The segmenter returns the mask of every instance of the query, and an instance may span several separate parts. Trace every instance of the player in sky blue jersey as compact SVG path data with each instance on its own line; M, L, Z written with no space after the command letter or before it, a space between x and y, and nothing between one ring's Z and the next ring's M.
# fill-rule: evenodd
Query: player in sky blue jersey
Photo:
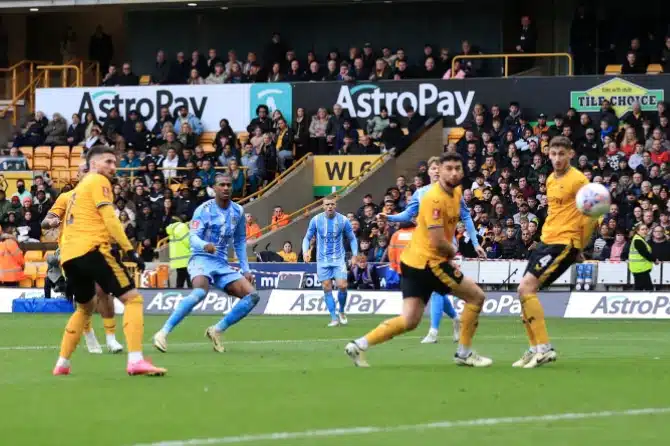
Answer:
M316 237L317 277L323 286L325 302L331 317L331 321L328 326L332 327L348 323L345 313L347 294L347 281L348 275L344 242L345 236L349 241L353 260L358 254L358 248L356 236L348 219L343 215L336 212L336 200L330 196L323 200L324 212L312 217L302 244L304 262L310 262L309 246L311 238ZM333 286L333 281L335 281L338 291L339 313L332 294Z
M433 293L430 300L431 307L430 311L431 321L429 332L427 336L422 340L422 343L437 343L439 328L443 313L446 313L453 321L453 338L454 342L458 342L460 334L460 324L458 316L452 304L450 296ZM420 201L434 182L438 180L439 174L439 158L435 157L428 160L428 173L431 179L431 184L416 190L403 212L393 215L380 214L379 217L392 223L405 222L409 222L418 215ZM461 201L460 217L465 225L468 234L479 257L486 258L486 253L478 242L476 229L472 220L469 209L464 200ZM453 243L457 245L455 238Z
M246 250L246 229L244 211L240 205L231 201L232 183L231 176L223 172L215 175L215 198L204 203L195 210L190 226L191 255L188 266L188 271L192 281L193 291L179 303L160 331L154 335L154 345L159 351L167 352L167 336L192 310L197 304L205 299L211 284L234 297L241 299L220 322L206 330L206 336L212 341L214 350L221 353L225 350L221 338L221 333L248 315L260 299L253 285L253 276L250 272ZM241 273L230 266L228 262L228 248L232 244L239 262Z

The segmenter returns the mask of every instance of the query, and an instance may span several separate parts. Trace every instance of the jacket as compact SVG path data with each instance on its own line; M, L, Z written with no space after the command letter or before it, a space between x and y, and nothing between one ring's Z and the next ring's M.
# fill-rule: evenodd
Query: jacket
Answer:
M25 276L24 271L25 261L24 256L16 240L11 236L4 234L0 236L0 282L5 282L12 283L21 281Z
M176 134L179 134L181 130L182 123L188 123L192 129L194 134L199 135L203 133L204 129L202 124L199 118L194 115L190 113L184 118L179 115L176 120L174 125Z
M62 145L66 144L67 132L67 125L65 121L61 118L52 120L45 128L45 136L46 134L45 144L50 145Z
M189 260L191 251L189 237L190 232L189 227L186 223L180 222L176 222L167 226L166 231L169 238L169 245L170 267L172 269L186 268Z

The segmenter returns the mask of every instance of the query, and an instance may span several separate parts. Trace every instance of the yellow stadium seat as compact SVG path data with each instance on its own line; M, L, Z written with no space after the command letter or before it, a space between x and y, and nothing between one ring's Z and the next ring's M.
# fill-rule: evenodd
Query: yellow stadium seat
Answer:
M68 159L70 155L70 147L68 146L57 146L53 149L52 156L53 158L62 157Z
M240 132L237 134L237 138L241 147L243 145L247 142L248 142L250 137L248 132Z
M43 260L44 256L42 251L34 250L28 250L24 255L24 257L26 264L30 262L40 262Z
M605 71L605 75L616 75L621 74L622 66L623 65L607 65Z
M37 276L35 276L39 278L41 277L45 277L47 273L48 266L47 263L43 262L39 262L41 263L37 263Z
M358 137L359 135L359 140L365 135L365 131L364 130L359 128L358 130L357 128Z
M70 153L70 157L81 157L83 153L83 146L74 146L71 151Z
M151 76L149 75L142 75L140 78L140 85L142 86L146 86L150 84L151 82Z
M37 264L35 263L26 263L24 269L24 274L28 277L33 280L37 277Z
M33 147L27 146L23 147L20 147L19 149L26 159L29 168L32 169L33 161L33 151L34 151Z
M174 183L169 186L172 191L172 192L176 194L182 187L183 185L180 183Z
M80 166L79 165L85 162L85 158L81 157L77 157L71 156L69 161L69 165L71 169L76 169Z
M55 251L53 250L49 250L44 253L44 255L43 260L46 261L48 256L51 255L55 254Z
M199 140L199 144L209 143L213 143L216 136L216 132L205 132L200 135Z
M33 167L31 167L35 170L50 170L51 168L51 158L48 158L40 156L41 157L36 157L33 161Z
M58 157L52 158L52 160L51 169L62 169L69 170L69 162L70 162L68 158Z
M452 128L449 130L448 137L448 142L456 142L461 139L464 135L465 133L465 129L460 127L456 127L458 128Z
M25 278L19 282L19 287L24 288L32 288L33 286L33 279L29 277L27 277Z
M664 72L663 68L661 64L649 64L647 68L647 74L660 74Z
M43 277L37 277L35 281L35 285L33 285L37 288L42 289L45 287L45 278Z
M40 157L45 157L50 158L52 154L52 150L51 147L47 146L40 146L35 148L34 155L35 158Z

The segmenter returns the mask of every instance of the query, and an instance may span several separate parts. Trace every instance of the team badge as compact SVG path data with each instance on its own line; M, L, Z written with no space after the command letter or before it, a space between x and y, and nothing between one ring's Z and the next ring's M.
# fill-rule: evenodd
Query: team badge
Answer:
M439 219L441 215L441 210L438 208L434 208L432 212L432 218L435 220Z
M191 229L198 229L199 225L200 227L200 222L197 220L193 220L191 223Z
M103 186L102 188L103 194L106 197L110 197L110 194L111 192L109 188Z

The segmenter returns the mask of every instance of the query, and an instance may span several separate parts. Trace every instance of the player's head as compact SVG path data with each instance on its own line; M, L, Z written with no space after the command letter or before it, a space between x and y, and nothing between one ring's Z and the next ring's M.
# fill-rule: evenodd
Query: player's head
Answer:
M427 162L428 166L428 173L431 183L433 183L439 180L440 162L440 158L436 156L429 158Z
M462 159L458 153L447 152L442 154L439 159L440 163L439 175L439 179L443 186L453 188L458 186L461 182L464 175Z
M231 195L232 185L232 180L231 176L227 173L221 173L215 174L215 180L214 189L217 200L229 200Z
M89 172L89 167L86 163L82 163L78 166L77 177L77 181L81 181L85 175Z
M92 173L93 172L98 173L103 175L109 179L113 178L116 172L116 168L117 158L114 149L101 145L96 145L89 150L86 156L86 164Z
M552 138L549 145L549 156L554 170L559 174L565 172L570 166L570 161L574 154L571 141L569 138L562 136L557 136Z
M336 200L334 196L331 196L324 198L322 204L327 217L329 217L329 218L334 216L336 211Z

